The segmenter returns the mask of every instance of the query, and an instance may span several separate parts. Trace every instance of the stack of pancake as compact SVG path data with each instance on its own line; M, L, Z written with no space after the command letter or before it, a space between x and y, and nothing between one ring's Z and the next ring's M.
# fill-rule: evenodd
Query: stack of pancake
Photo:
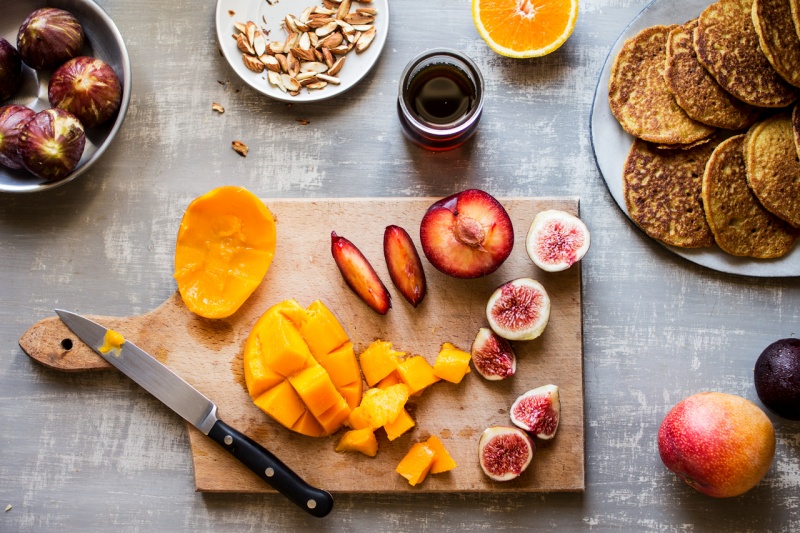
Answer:
M800 96L800 0L717 0L697 18L680 25L648 27L624 43L613 65L609 86L609 105L623 129L636 138L626 161L623 176L626 205L632 220L652 237L670 245L691 248L716 245L731 255L773 259L789 252L800 236L800 109L795 102Z

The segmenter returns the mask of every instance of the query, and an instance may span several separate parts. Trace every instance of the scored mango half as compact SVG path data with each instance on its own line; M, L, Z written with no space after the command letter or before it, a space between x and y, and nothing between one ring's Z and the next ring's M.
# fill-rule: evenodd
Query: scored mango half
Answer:
M359 405L362 395L362 381L358 363L348 336L332 312L319 300L304 308L292 298L272 306L256 322L246 342L243 356L245 380L249 394L257 406L285 427L304 435L318 437L332 434L344 424L353 409Z

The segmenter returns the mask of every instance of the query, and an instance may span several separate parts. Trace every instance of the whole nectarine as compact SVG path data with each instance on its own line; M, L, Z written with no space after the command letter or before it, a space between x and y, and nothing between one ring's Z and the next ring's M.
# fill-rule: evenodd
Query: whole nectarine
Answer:
M658 447L661 458L665 465L693 488L708 495L721 498L740 495L755 486L763 477L770 467L775 452L775 436L772 424L763 411L750 401L734 395L716 392L705 392L691 395L673 407L662 422L658 434Z

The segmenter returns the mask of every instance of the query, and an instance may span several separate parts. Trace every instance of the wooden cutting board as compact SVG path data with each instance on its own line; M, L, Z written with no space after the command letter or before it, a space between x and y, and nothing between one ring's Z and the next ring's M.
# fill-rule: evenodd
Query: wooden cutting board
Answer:
M512 218L516 242L510 258L493 275L473 280L456 280L437 271L423 258L429 293L416 310L393 288L382 252L383 228L391 223L407 228L420 251L418 226L433 198L386 198L382 199L265 200L277 221L278 241L275 259L264 281L239 311L227 319L209 320L189 313L177 292L152 312L127 318L93 316L96 321L119 332L167 365L217 404L221 418L264 445L313 485L335 492L372 493L407 492L515 492L580 491L584 490L584 421L582 351L581 282L579 265L557 274L537 270L525 253L525 235L536 212L554 207L578 214L578 198L509 198L501 200ZM359 354L370 342L378 338L392 341L397 350L423 355L432 364L442 343L449 342L468 351L479 327L486 326L485 303L495 287L517 277L533 277L542 283L552 299L550 321L543 335L532 341L512 343L518 358L517 375L502 382L489 382L473 371L458 385L442 381L432 386L420 397L410 399L409 411L418 425L395 441L389 442L382 430L378 430L379 452L375 458L333 451L342 432L323 438L305 437L285 429L252 404L245 387L241 360L244 343L255 321L271 305L291 297L305 306L320 298L340 320ZM537 452L529 469L518 480L502 483L490 481L479 468L477 451L480 434L489 426L510 425L508 410L518 394L547 383L559 385L562 406L560 427L552 442L537 441ZM20 347L33 358L50 367L68 371L107 369L111 367L73 335L56 316L35 323L20 339ZM269 487L194 427L188 426L197 491L216 492L273 492ZM378 316L347 288L330 254L331 230L353 241L371 262L392 294L393 307L386 316ZM412 488L394 469L413 444L434 434L440 437L458 465L452 472L429 476L422 484Z

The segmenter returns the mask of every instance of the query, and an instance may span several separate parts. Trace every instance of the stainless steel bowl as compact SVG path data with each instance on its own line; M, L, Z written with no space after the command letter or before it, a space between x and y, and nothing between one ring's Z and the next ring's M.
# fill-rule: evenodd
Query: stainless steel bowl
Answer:
M112 20L101 7L91 0L14 0L0 2L0 35L16 47L18 29L27 16L35 10L44 7L54 7L66 10L74 14L83 26L86 38L82 55L97 57L110 65L119 77L122 88L122 100L117 116L111 121L97 127L86 129L86 146L82 157L75 170L61 180L45 181L22 170L13 170L0 166L0 192L15 193L36 192L56 187L71 181L84 173L97 161L110 145L122 124L128 109L131 95L131 69L129 56L121 34ZM4 101L0 105L17 104L26 106L38 112L51 107L48 100L48 86L51 73L46 71L39 72L24 66L24 79L21 89L11 99Z

